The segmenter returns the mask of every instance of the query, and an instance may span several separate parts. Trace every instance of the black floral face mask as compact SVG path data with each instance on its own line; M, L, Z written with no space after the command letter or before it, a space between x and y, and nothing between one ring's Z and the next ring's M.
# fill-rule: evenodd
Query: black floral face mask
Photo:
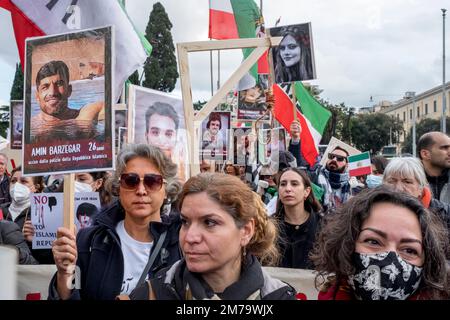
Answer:
M356 270L354 275L349 276L348 283L353 288L355 296L359 299L364 300L405 300L413 294L419 286L422 276L422 268L413 265L405 261L395 252L385 252L374 254L367 254L353 253L353 260Z

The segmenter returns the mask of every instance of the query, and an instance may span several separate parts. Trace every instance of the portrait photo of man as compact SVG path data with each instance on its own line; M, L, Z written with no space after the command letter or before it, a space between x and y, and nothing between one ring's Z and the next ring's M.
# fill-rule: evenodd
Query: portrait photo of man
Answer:
M225 160L227 156L228 148L228 136L230 128L230 112L211 112L208 118L204 119L202 126L201 149L202 159L219 160Z
M112 169L114 156L112 96L112 59L113 55L112 40L113 34L111 26L62 34L31 38L26 39L25 90L24 100L23 161L25 174L84 171L94 169Z
M130 86L130 108L133 108L133 119L134 123L133 134L134 143L144 143L159 147L172 161L178 165L178 177L181 181L185 181L189 177L189 173L187 145L187 139L184 112L181 98L162 92L137 86Z
M104 101L98 101L84 105L81 109L74 109L69 107L68 102L73 90L70 81L70 75L68 66L62 61L50 61L42 66L37 73L36 80L36 90L35 97L41 110L31 118L31 140L37 140L41 141L47 138L53 138L46 135L41 136L53 129L69 124L63 120L76 120L71 124L80 124L80 130L77 130L77 134L82 134L82 137L93 138L94 132L92 128L84 129L100 120L104 120L105 114ZM43 137L37 138L39 136Z

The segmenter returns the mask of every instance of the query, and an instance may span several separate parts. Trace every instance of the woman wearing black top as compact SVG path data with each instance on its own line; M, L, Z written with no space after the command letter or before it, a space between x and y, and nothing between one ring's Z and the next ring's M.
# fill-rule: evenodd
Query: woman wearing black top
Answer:
M278 186L278 190L279 196L277 204L277 209L274 218L278 220L280 232L277 242L281 254L280 267L293 268L308 269L312 267L308 255L312 248L319 225L320 217L318 214L321 208L319 203L315 198L312 189L311 182L305 172L297 168L293 168L289 167L284 170L279 179Z

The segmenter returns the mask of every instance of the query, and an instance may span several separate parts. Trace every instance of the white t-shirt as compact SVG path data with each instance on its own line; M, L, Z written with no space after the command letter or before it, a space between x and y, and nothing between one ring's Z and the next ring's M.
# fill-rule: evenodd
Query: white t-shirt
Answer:
M134 239L126 232L124 225L124 219L116 225L116 231L119 236L124 260L124 276L121 289L121 294L130 294L135 287L148 261L153 242L141 242Z

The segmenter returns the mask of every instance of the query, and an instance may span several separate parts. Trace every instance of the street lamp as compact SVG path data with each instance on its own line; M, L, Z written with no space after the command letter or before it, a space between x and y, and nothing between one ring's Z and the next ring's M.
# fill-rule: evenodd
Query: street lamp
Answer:
M443 20L443 74L442 95L442 122L441 126L443 134L444 133L446 133L446 104L445 83L445 55L445 23L446 9L443 8L442 10L441 8Z
M413 118L413 122L412 141L412 153L415 158L416 154L416 119L415 100L415 92L409 91L407 93L406 91L404 98L407 99L411 99L412 97L413 103L412 112Z

